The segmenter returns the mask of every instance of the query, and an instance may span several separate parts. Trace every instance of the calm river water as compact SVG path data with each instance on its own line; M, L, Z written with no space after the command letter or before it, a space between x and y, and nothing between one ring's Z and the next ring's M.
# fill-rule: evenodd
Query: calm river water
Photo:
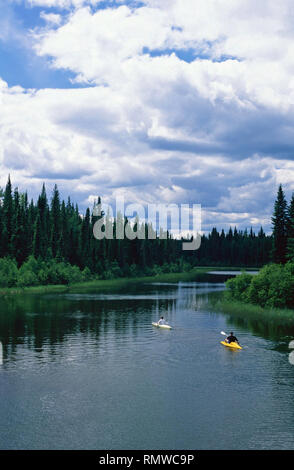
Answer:
M266 331L262 325L249 325L204 307L208 299L217 297L224 288L221 282L188 282L176 284L145 284L114 293L95 293L19 296L0 301L0 339L3 345L3 363L0 367L0 449L294 449L294 366L289 363L287 346L294 332ZM232 329L244 347L243 351L233 351L220 345L221 329L229 333ZM162 315L166 316L174 329L169 331L154 328L151 324Z

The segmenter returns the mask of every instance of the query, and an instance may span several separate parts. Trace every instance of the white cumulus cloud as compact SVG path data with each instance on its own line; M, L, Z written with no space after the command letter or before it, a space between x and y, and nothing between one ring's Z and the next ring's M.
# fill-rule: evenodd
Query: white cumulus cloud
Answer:
M2 174L10 167L21 182L31 177L38 185L43 180L62 179L63 187L75 192L78 199L85 202L97 194L103 194L108 201L117 194L123 194L129 200L152 202L199 202L206 207L207 226L217 220L242 226L270 222L270 214L277 184L283 182L288 192L293 190L294 173L293 158L294 104L292 2L287 0L280 4L273 0L229 0L225 2L214 0L146 0L140 3L119 1L108 3L108 7L101 8L97 0L29 0L32 6L42 6L45 25L36 27L31 33L35 53L48 61L49 68L71 72L76 89L29 90L10 88L3 82L0 88L2 103L0 120L1 136Z

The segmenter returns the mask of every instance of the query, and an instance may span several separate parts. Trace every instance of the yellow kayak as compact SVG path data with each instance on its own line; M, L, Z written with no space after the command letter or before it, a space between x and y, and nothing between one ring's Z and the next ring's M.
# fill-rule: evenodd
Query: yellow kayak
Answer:
M229 347L233 349L242 349L242 348L238 343L234 342L229 343L225 341L221 341L221 345L222 344L227 347Z

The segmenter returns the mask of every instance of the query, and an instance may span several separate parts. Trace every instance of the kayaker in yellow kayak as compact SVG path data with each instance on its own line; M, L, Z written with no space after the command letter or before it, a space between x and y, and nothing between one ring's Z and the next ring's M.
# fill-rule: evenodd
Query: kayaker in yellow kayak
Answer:
M163 316L159 319L158 324L159 325L164 325L166 323Z
M238 340L234 335L232 331L228 337L227 337L225 341L229 343L234 342L238 344L239 344L239 341Z

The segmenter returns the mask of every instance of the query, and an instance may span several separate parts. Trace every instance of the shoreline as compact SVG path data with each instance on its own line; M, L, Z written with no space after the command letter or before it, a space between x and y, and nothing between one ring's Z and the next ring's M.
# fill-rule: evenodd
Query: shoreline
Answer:
M259 269L254 267L246 268L234 267L198 266L200 267L195 267L191 270L186 272L172 273L164 273L153 276L118 278L107 280L100 279L87 281L80 283L73 284L55 285L53 284L23 287L18 287L0 288L0 296L4 296L28 294L62 293L69 292L77 292L90 289L99 290L123 287L129 285L134 285L139 283L164 282L172 282L176 283L182 281L191 281L198 275L205 274L215 270L224 271L238 271L245 270L247 271Z
M211 305L215 310L234 317L238 319L258 321L275 324L276 326L287 327L294 327L294 310L289 309L267 308L263 308L257 305L241 302L235 301L231 301L226 299L222 299Z

